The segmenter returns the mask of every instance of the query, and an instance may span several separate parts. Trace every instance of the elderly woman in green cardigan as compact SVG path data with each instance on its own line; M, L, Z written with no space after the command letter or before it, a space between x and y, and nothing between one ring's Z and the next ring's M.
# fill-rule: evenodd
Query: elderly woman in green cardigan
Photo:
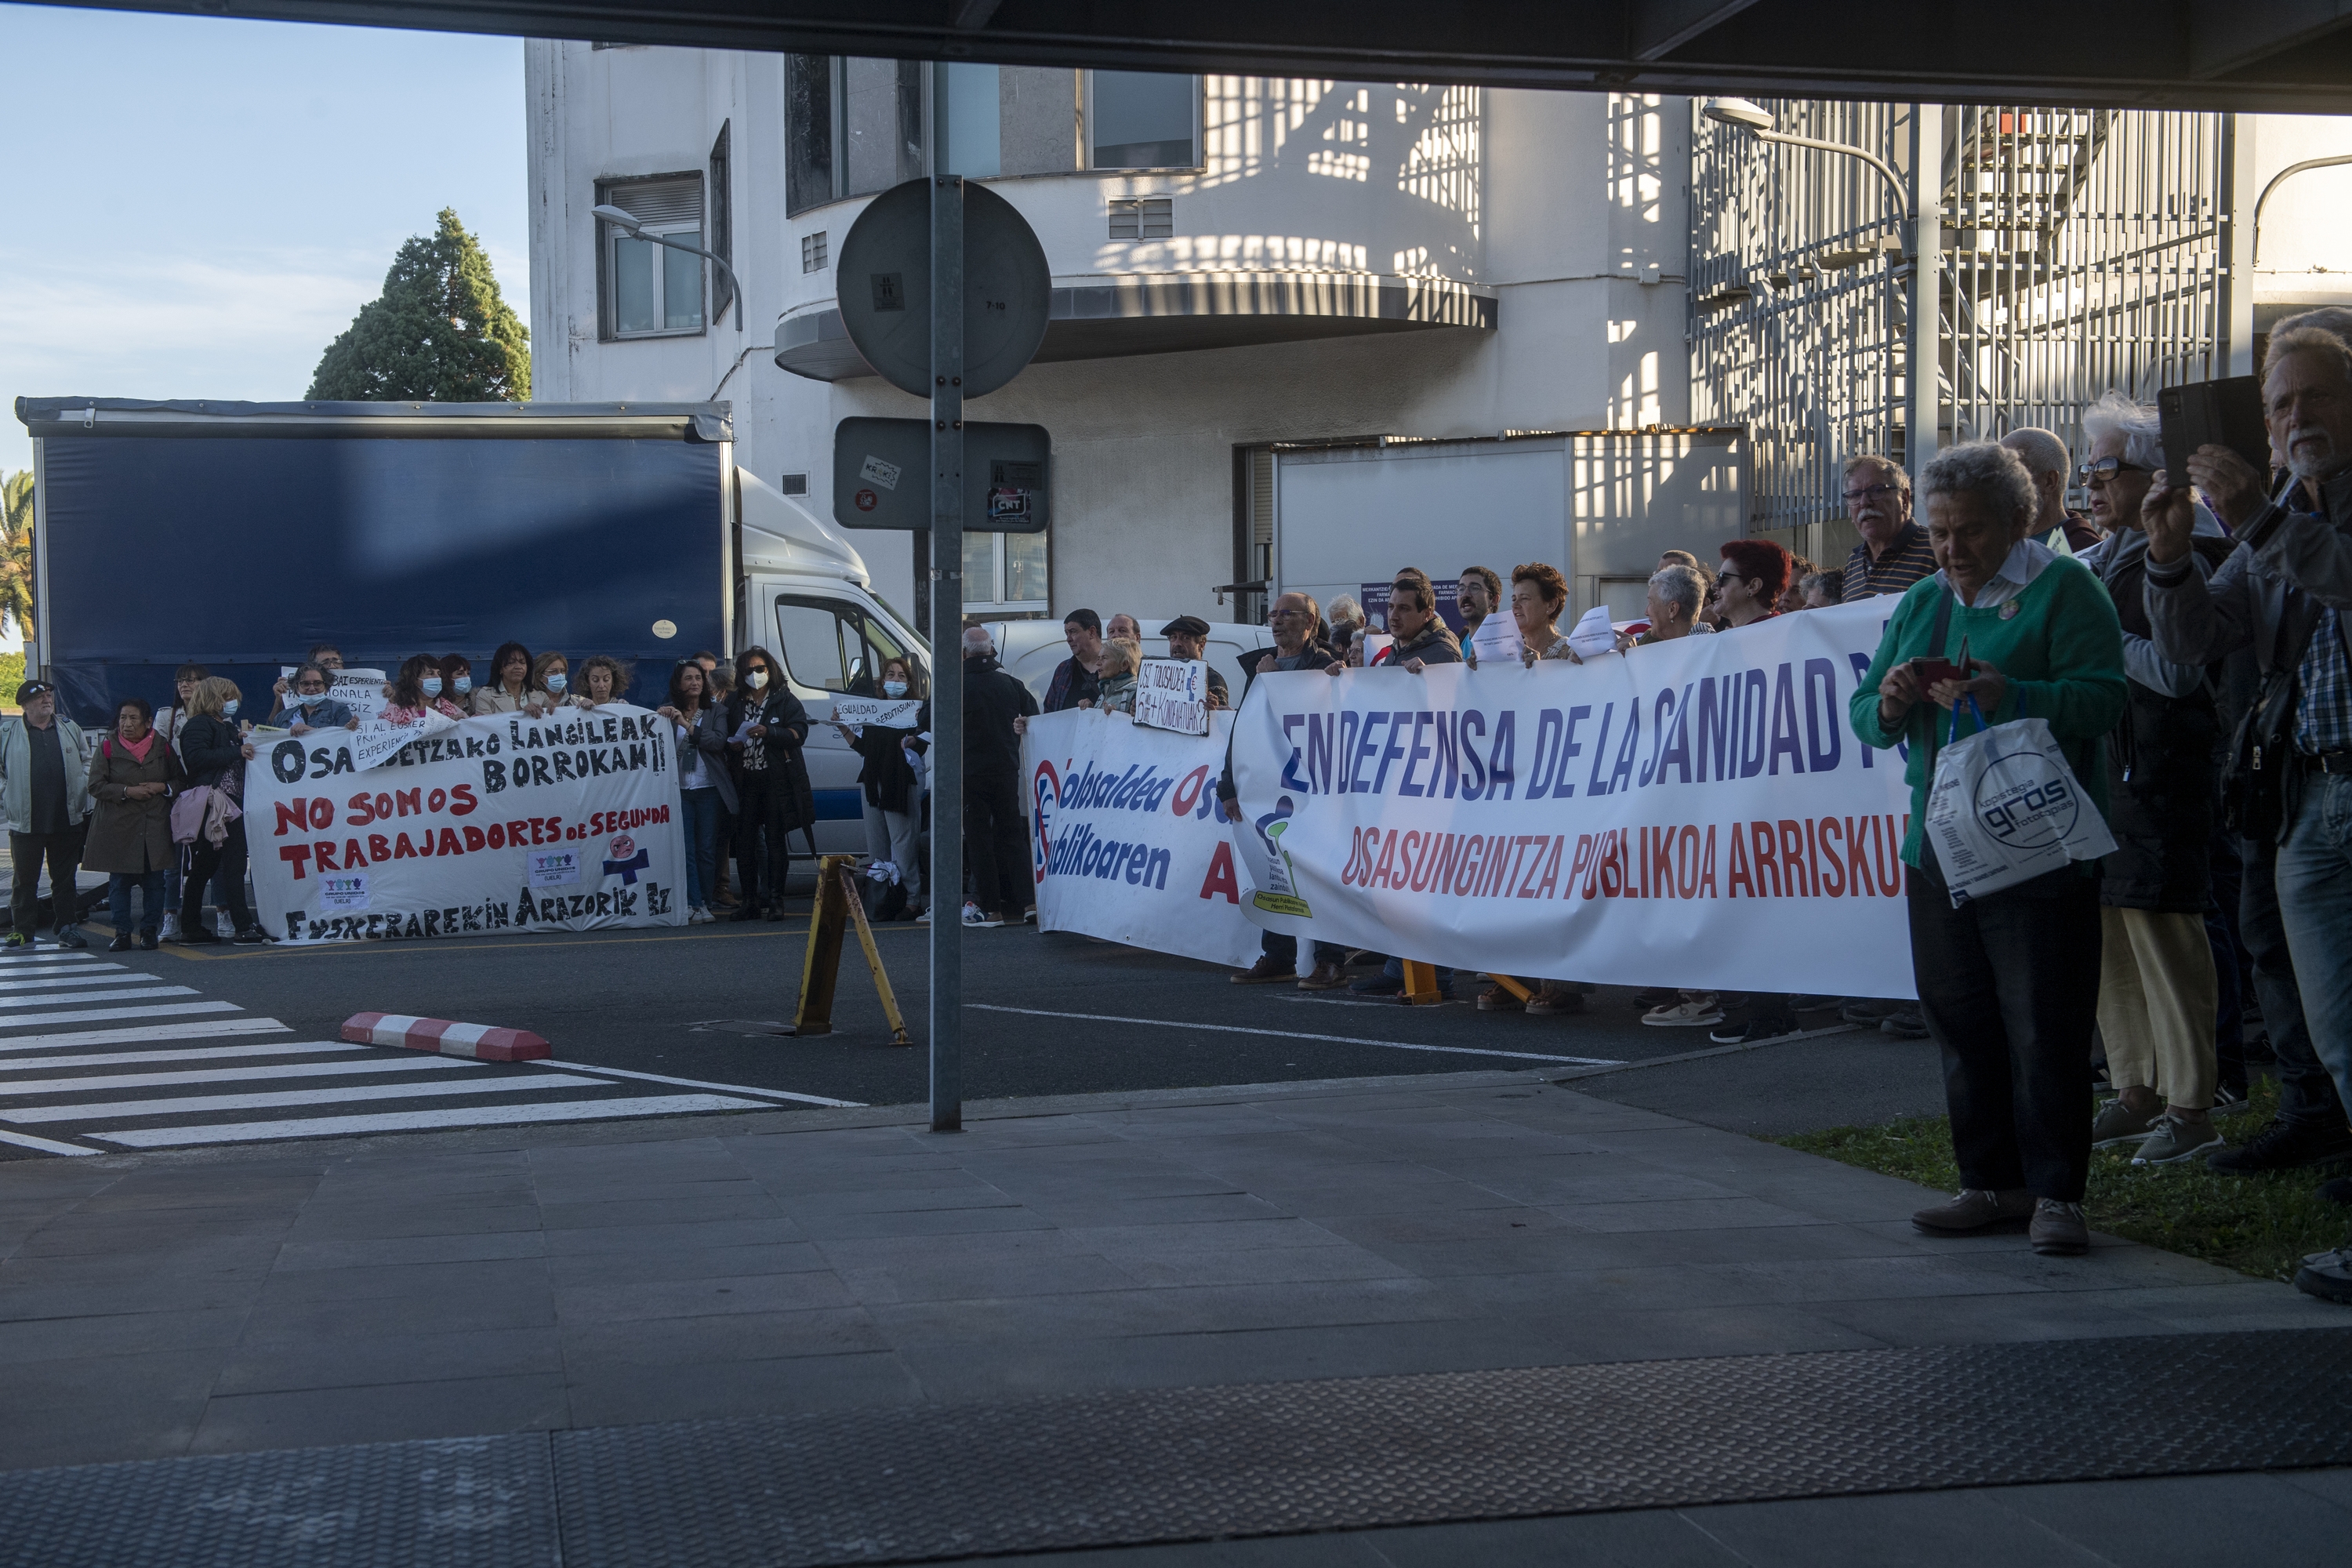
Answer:
M2033 480L2018 458L1995 443L1973 443L1947 449L1927 463L1917 486L1938 571L1913 585L1895 607L1874 659L1851 701L1852 726L1864 742L1881 749L1906 742L1911 821L1904 846L1915 978L1925 1021L1942 1055L1954 1147L1964 1189L1953 1199L1914 1215L1915 1226L1936 1235L1960 1235L2028 1226L2036 1252L2076 1255L2088 1247L2080 1205L2087 1178L2093 1110L2087 1063L2099 988L2101 936L2095 863L2078 863L1956 908L1922 829L1936 752L1949 734L1955 705L1972 696L1992 724L2031 714L2047 721L2082 786L2105 812L2105 773L2098 742L2121 717L2126 695L2120 626L2111 601L2091 572L2026 537L2038 507ZM1924 683L1916 658L1956 662L1963 646L1970 655L1966 677Z

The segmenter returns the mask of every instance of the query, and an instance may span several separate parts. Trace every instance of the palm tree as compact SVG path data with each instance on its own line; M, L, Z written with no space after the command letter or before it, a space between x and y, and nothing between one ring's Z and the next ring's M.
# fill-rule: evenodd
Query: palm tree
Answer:
M29 469L0 477L0 509L5 509L5 518L0 518L0 620L13 623L19 636L29 639L34 634L33 549L34 476Z

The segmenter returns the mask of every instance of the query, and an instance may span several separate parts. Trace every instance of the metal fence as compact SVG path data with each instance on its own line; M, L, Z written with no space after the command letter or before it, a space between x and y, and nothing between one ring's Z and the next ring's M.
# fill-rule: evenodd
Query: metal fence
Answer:
M1938 285L1937 444L1998 436L2023 425L2051 427L2079 452L2082 409L2111 385L2151 400L2158 386L2220 374L2225 363L2228 117L2215 114L1958 106L1940 113ZM1747 423L1753 434L1752 533L1842 523L1838 465L1852 453L1880 450L1909 462L1908 265L1903 253L1904 210L1889 184L1860 159L1773 143L1705 119L1694 101L1690 346L1694 423ZM1779 131L1868 150L1912 179L1913 111L1910 105L1768 100Z

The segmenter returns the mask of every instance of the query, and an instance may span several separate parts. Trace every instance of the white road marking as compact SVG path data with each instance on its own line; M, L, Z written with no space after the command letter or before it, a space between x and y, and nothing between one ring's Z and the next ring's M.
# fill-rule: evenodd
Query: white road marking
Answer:
M602 1066L569 1063L557 1064L541 1061L530 1065L557 1068L561 1070L599 1074L686 1087L761 1096L832 1108L864 1108L864 1103L761 1088L719 1083Z
M445 1095L530 1091L547 1087L612 1087L604 1080L582 1076L532 1079L510 1078L345 1086L336 1088L77 1104L0 1111L0 1120L17 1124L222 1112Z
M0 1041L0 1053L14 1053L74 1047L219 1037L244 1034L292 1033L291 1027L271 1017L240 1017L98 1030L71 1031L21 1037Z
M51 973L37 978L0 979L0 994L12 994L30 991L82 985L107 985L132 982L161 983L163 976L128 972L106 973L92 973L98 969L117 969L115 965L92 965L64 974Z
M611 1100L367 1114L204 1126L90 1132L88 1137L126 1147L149 1148L497 1125L675 1115L710 1111L771 1109L767 1102L711 1095L688 1095L630 1100Z
M86 992L59 994L54 994L16 997L0 994L0 1009L79 1005L84 1003L110 1003L120 1001L198 994L194 988L183 985L140 986L114 992Z
M274 1065L266 1067L216 1068L193 1071L122 1074L20 1081L0 1079L0 1095L60 1094L212 1082L226 1082L293 1077L438 1070L476 1071L483 1064L430 1055L387 1061L373 1059Z
M37 1056L0 1064L0 1072L21 1070L53 1070L75 1067L129 1065L208 1059L366 1051L372 1047L341 1042L305 1041L201 1047L176 1047L170 1049ZM0 1089L8 1086L5 1079L0 1077Z
M1580 1066L1622 1066L1617 1060L1472 1047L1419 1044L1373 1038L1150 1018L1121 1016L1013 1007L966 1002L966 1009L1038 1016L1083 1020L1349 1044L1422 1052L1500 1058Z
M22 965L68 963L85 963L106 967L114 967L102 962L97 953L77 950L10 951L0 948L0 973Z
M217 1001L160 1005L106 1009L79 1010L26 1015L11 1017L0 1017L0 1028L11 1028L54 1023L109 1020L203 1013L240 1012L242 1008L232 1003Z
M102 1152L33 1135L0 1130L0 1142L44 1152L69 1156L89 1156Z

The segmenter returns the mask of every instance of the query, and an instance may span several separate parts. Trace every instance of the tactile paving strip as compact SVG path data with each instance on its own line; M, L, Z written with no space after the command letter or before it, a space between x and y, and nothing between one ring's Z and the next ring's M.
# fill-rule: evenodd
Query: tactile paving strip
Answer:
M0 1473L0 1563L13 1568L553 1568L560 1559L547 1436L530 1435L289 1450Z
M788 1568L1641 1508L2352 1463L2352 1333L2319 1330L1657 1362L1089 1394L990 1406L919 1406L179 1460L0 1475L0 1563L75 1568L147 1563L247 1565L552 1564L559 1513L563 1568Z

